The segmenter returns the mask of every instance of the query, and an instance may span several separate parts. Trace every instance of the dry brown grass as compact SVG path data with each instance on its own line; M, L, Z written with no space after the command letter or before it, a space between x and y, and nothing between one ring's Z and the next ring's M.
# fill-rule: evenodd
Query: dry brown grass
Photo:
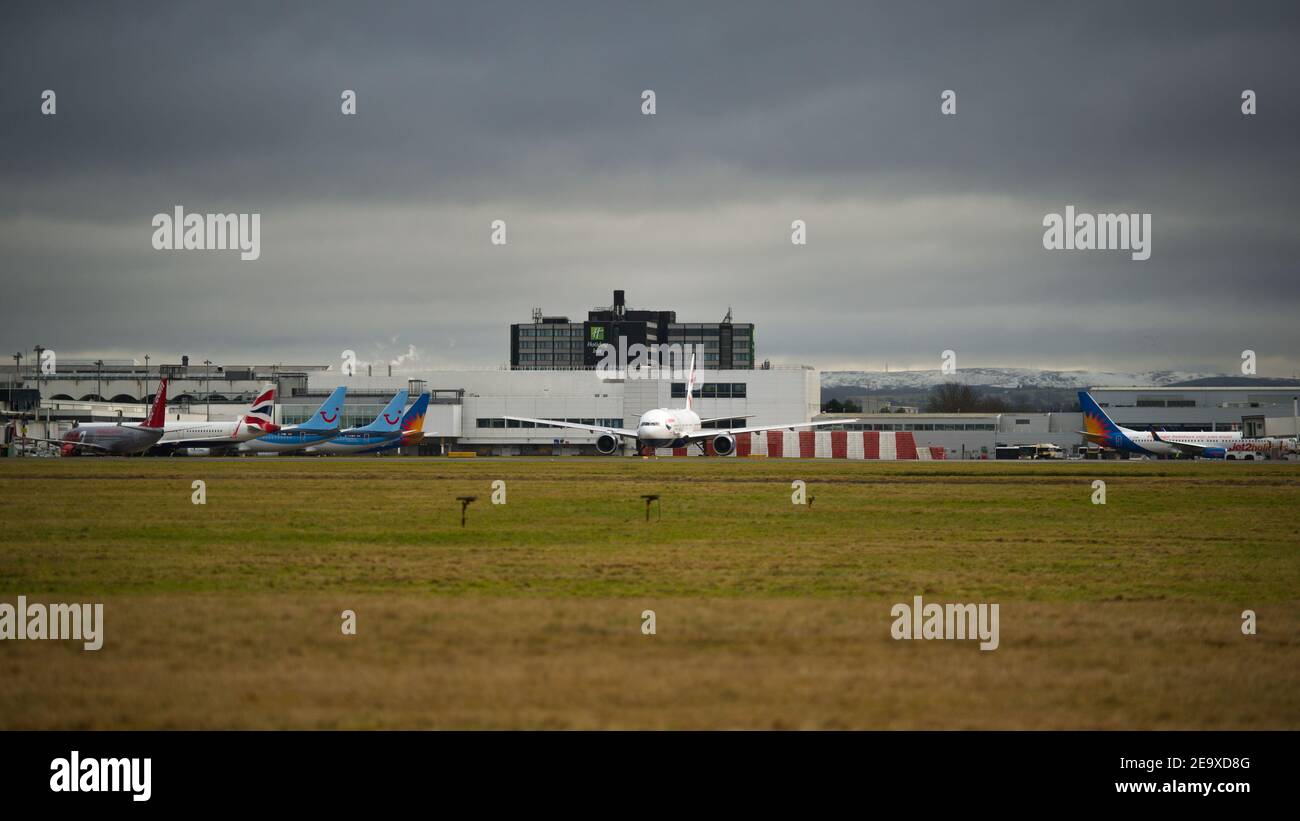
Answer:
M939 466L602 462L408 462L69 460L0 465L0 510L13 539L0 547L0 600L104 601L105 648L88 653L72 642L0 642L0 728L398 728L1300 728L1300 474L1293 467L1203 465ZM891 640L889 606L918 594L932 602L987 601L1001 604L1001 648L982 653L973 642ZM643 523L638 493L667 489L664 522ZM789 479L805 477L818 501L810 512L789 505ZM469 491L482 497L462 531L453 496ZM497 509L486 502L491 478L507 478L511 502ZM1100 475L1110 483L1106 508L1089 505L1089 482ZM189 481L209 480L208 506L189 505ZM1259 612L1259 635L1242 636L1239 616L1247 606ZM359 635L342 636L339 613L358 611ZM641 635L639 613L655 609L659 635Z
M572 600L413 596L174 595L109 598L109 642L97 653L84 653L70 643L13 642L5 648L0 686L3 724L8 728L1248 728L1300 726L1300 623L1294 607L1263 608L1259 636L1242 637L1233 608L1149 603L1064 604L1004 603L1000 650L985 653L969 642L897 642L888 637L888 602L805 600ZM359 634L345 638L338 629L343 608L358 612ZM657 612L658 635L642 636L639 615L646 606Z

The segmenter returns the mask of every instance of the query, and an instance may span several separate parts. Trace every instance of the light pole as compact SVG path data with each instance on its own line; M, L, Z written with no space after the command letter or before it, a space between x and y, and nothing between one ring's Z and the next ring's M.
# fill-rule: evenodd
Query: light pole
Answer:
M146 362L145 379L145 388L143 396L146 404L149 404L149 369L150 355L146 354L144 357Z
M207 421L211 422L210 407L211 398L210 389L210 372L211 360L204 359L205 369L205 402Z
M97 400L101 402L103 401L102 390L102 372L103 360L101 359L95 362L97 369L97 389L96 394Z
M33 374L36 380L36 386L37 392L36 403L33 415L33 420L39 420L39 409L42 403L40 378L42 374L43 366L43 354L45 350L44 346L36 345L34 351L36 356L33 369ZM46 429L48 433L48 424Z
M11 408L14 402L14 393L16 389L19 373L19 367L22 356L22 352L16 352L13 356L15 363L15 370L10 384L9 399Z

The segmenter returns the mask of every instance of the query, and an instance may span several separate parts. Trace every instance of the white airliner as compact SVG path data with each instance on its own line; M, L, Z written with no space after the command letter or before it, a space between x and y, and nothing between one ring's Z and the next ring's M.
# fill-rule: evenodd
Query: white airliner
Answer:
M216 450L235 447L241 443L278 431L279 427L273 421L275 386L269 386L260 393L245 414L235 421L214 422L210 421L200 422L165 421L163 437L152 447L152 452L171 452L188 448Z
M735 435L775 430L819 427L856 422L856 418L817 422L808 422L722 429L703 429L702 424L729 417L701 419L692 408L692 396L696 376L694 355L692 356L686 390L686 404L684 408L662 408L650 410L641 415L635 430L525 417L508 416L504 419L534 423L540 425L584 430L601 434L596 441L596 450L605 456L615 453L619 446L619 438L635 440L638 450L645 448L679 448L694 443L704 451L708 440L712 440L714 452L722 456L729 455L735 449Z
M1243 439L1242 433L1234 431L1186 431L1159 433L1153 430L1141 431L1117 425L1085 390L1078 393L1085 429L1079 432L1090 442L1124 452L1148 456L1188 456L1214 459L1235 458L1248 458L1258 453L1265 454L1274 449L1295 450L1294 440L1265 438L1261 439Z

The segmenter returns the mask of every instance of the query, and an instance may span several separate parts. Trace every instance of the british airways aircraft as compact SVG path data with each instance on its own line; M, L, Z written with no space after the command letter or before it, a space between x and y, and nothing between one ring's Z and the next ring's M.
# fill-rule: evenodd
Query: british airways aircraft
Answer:
M776 430L819 427L857 422L856 418L724 429L703 429L702 424L716 419L701 419L692 407L692 397L696 376L694 355L692 356L686 390L685 408L664 408L649 410L640 416L636 430L524 417L506 416L505 419L536 423L540 425L585 430L601 434L596 441L596 450L606 456L618 451L620 438L634 440L639 451L644 448L678 448L693 443L706 452L706 440L712 440L714 452L721 456L729 455L735 449L735 436L739 434Z
M400 437L403 410L408 399L408 391L404 389L398 391L375 419L368 425L344 430L331 440L306 448L305 454L326 454L333 455L362 453L378 445L384 444Z
M273 422L275 386L267 386L256 398L247 412L236 421L216 422L193 422L171 421L165 422L163 435L151 449L151 453L172 453L188 449L198 449L219 452L223 450L233 450L241 443L278 431L280 427Z
M330 440L339 434L339 424L347 387L341 386L334 390L326 400L308 420L299 424L281 428L277 431L239 445L239 453L282 453L298 451Z

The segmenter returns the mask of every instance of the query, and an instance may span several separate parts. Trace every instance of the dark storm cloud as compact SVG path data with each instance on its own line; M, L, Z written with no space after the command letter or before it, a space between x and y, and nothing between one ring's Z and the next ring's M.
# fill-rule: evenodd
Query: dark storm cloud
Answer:
M717 319L729 305L759 326L760 355L833 367L908 363L931 368L941 349L956 348L966 364L1231 369L1249 347L1272 369L1292 369L1298 340L1296 133L1300 133L1300 29L1292 4L722 4L311 4L7 7L0 29L0 221L7 344L70 349L333 361L342 348L399 353L416 344L429 364L497 365L507 357L505 324L526 318L531 306L578 316L621 286L638 306L676 308L683 319ZM262 212L262 259L244 264L231 254L153 252L149 219L181 202L188 210ZM1043 252L1041 218L1072 203L1082 210L1152 212L1155 253L1143 264L1118 253ZM508 219L510 246L488 246L488 222ZM808 220L810 244L792 248L788 228L793 218ZM939 91L958 91L958 116L939 116ZM359 116L339 115L340 91L357 90ZM1260 115L1240 116L1240 92L1258 91ZM58 115L39 116L42 89L58 91ZM640 116L640 91L658 92L657 116Z

